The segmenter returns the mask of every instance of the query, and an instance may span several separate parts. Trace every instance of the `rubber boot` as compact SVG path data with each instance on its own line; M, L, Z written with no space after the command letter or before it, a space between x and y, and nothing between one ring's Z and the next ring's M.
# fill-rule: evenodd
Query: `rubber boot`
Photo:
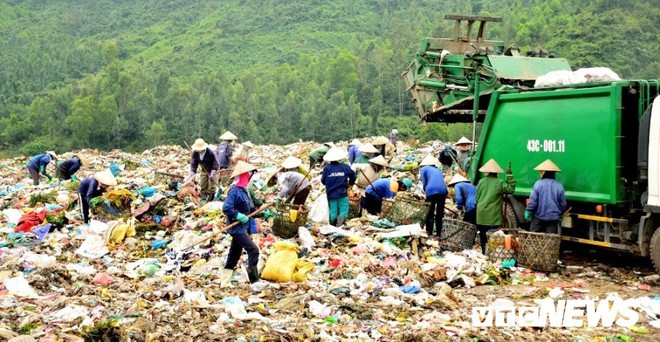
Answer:
M329 224L330 222L330 226L331 225L336 227L337 225L337 221L335 218L334 220L330 220Z
M233 275L233 270L229 269L222 269L220 277L220 282L221 288L229 288L233 287L232 282L231 284L231 279Z
M341 216L338 216L336 222L336 227L342 227L345 220L345 218Z
M254 283L259 281L260 280L260 276L258 271L257 266L250 266L252 267L248 267L247 270L248 276L250 283Z

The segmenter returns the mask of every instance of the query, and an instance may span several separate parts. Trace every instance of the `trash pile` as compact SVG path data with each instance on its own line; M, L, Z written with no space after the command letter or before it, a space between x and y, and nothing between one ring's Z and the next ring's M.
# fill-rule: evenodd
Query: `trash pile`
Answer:
M477 248L443 252L437 238L429 237L419 223L399 225L384 218L368 216L354 218L340 227L329 225L323 210L323 187L320 182L320 168L310 171L313 190L308 199L309 219L290 240L271 234L272 219L262 219L254 242L259 246L261 281L249 284L244 256L229 288L220 288L220 273L229 250L230 236L221 232L225 221L221 200L206 202L199 198L194 187L181 187L181 181L188 172L190 151L178 146L161 146L136 154L84 150L75 152L90 159L90 166L80 171L79 180L111 165L122 165L117 186L93 204L93 220L84 225L78 205L77 181L54 181L34 186L23 168L26 159L3 160L0 168L0 339L28 341L132 340L137 341L229 339L243 341L298 340L524 340L600 340L604 341L657 340L660 335L660 277L641 272L596 265L563 264L556 273L540 273L518 266L510 259L491 260ZM541 299L588 299L623 298L641 315L639 321L631 328L574 328L474 327L472 307L506 304L525 305ZM289 155L305 160L316 143L302 142L285 146L254 146L249 153L250 162L258 166L261 181ZM399 154L390 161L390 174L415 178L416 165L429 153L435 154L443 144L438 141L424 146L399 145ZM259 194L267 203L276 196L277 191L258 181ZM413 196L423 194L418 184L413 190Z

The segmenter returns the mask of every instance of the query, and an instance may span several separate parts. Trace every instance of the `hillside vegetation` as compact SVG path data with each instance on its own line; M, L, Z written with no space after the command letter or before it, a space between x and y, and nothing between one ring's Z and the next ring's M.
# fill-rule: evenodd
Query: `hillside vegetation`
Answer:
M402 138L435 139L454 139L471 131L468 126L421 125L399 76L411 60L423 36L451 37L454 23L441 19L447 14L477 14L503 17L504 23L489 25L487 37L521 45L523 51L540 46L568 60L575 67L608 66L626 78L656 78L660 76L658 16L660 11L653 1L591 0L519 0L421 1L371 0L245 1L67 0L10 0L0 3L0 117L0 154L33 153L49 149L66 150L81 147L139 149L162 143L181 143L201 137L213 143L225 128L255 143L287 143L298 139L324 141L387 133L396 126Z

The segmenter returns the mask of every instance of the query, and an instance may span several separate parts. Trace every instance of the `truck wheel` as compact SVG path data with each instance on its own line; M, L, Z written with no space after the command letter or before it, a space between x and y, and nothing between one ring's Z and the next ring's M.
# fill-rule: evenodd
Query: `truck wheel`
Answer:
M656 229L652 237L650 242L649 253L651 260L657 273L660 273L660 228L656 228Z
M518 223L516 217L515 211L511 203L505 203L504 208L504 218L502 227L505 228L516 228L518 227Z

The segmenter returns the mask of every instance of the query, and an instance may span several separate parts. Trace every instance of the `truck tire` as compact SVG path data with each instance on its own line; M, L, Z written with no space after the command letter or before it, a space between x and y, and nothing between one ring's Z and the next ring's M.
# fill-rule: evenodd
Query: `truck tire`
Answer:
M502 227L505 228L517 228L518 224L516 216L515 211L511 203L506 202L504 205L504 214Z
M660 274L660 228L656 228L656 229L651 238L650 243L649 251L649 255L656 271L656 272Z

